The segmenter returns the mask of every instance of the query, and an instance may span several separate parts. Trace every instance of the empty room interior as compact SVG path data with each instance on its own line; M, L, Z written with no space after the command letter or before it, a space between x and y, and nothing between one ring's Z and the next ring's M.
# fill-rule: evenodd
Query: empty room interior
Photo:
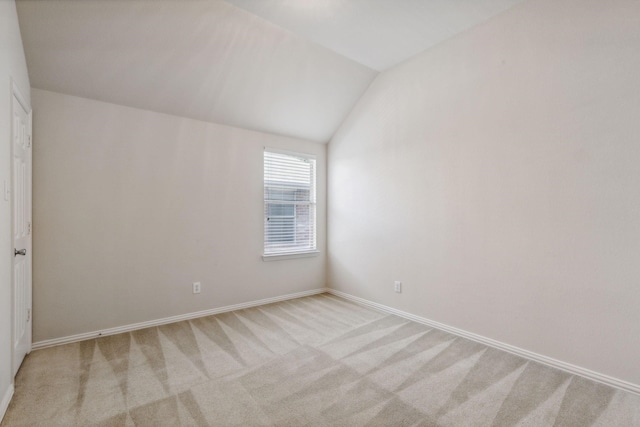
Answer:
M0 427L31 426L640 426L640 1L629 0L0 0L0 241L5 255L0 256Z

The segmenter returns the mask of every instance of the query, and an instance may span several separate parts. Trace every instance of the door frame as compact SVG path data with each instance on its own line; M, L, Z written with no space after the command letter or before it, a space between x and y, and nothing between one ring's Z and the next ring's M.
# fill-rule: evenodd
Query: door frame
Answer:
M13 116L16 99L27 114L28 121L27 126L29 138L29 162L30 164L28 181L29 185L29 199L28 203L29 217L29 234L28 238L30 255L28 264L29 288L28 292L29 298L29 308L30 326L28 348L27 355L32 351L33 336L32 332L33 328L33 281L32 268L33 264L32 217L32 193L33 189L32 182L33 170L32 151L33 147L32 140L32 110L13 78L10 78L10 112L11 116L10 125L11 132L10 137L10 166L9 170L10 174L8 186L9 192L10 221L11 235L9 252L11 257L11 351L11 365L12 377L16 376L13 371L16 357L14 353L15 339L15 289L14 265L15 233L14 226L15 222L14 215L15 208L14 189L14 143L13 139L14 133L14 120Z

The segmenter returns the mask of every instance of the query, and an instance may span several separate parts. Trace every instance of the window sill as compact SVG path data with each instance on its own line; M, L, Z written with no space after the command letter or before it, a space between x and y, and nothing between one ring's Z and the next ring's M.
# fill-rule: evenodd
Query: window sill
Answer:
M291 259L311 257L318 256L321 252L316 250L314 251L296 252L292 253L272 254L262 256L263 261L275 261Z

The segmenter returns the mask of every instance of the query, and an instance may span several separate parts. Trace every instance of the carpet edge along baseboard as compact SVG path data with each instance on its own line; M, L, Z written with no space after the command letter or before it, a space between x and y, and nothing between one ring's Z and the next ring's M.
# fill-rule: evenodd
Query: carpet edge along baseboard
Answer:
M499 341L441 323L362 298L340 291L329 288L326 292L350 301L413 321L489 346L566 372L628 392L640 395L640 385L629 382L546 356Z
M188 320L228 312L299 298L315 295L328 292L328 288L318 288L310 290L294 293L226 306L157 319L93 331L35 342L31 345L31 350L37 350L59 345L67 344L86 340L104 336L108 336L126 332Z

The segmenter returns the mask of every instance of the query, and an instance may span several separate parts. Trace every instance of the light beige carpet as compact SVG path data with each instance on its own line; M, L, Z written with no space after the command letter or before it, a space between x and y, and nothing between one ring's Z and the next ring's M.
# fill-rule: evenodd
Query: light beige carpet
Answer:
M17 376L15 395L1 427L24 426L366 426L640 426L640 396L626 393L397 317L361 307L331 295L325 294L41 350L29 354Z

